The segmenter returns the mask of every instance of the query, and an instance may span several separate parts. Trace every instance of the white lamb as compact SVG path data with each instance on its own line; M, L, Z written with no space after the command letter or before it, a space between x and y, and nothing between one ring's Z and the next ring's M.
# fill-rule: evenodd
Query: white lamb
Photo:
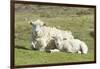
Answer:
M54 27L49 27L45 26L44 22L41 21L41 20L37 20L33 22L30 22L30 23L32 26L32 47L41 51L45 51L47 47L47 49L48 49L52 48L51 49L56 47L54 41L53 37L59 34L63 36L64 38L69 39L73 39L74 38L71 32L69 31L65 31L57 29ZM51 48L49 48L49 47L50 47Z
M88 48L86 44L82 41L78 39L63 39L62 36L58 36L54 37L57 49L61 51L74 53L78 53L87 54L88 50ZM53 52L53 50L50 51Z

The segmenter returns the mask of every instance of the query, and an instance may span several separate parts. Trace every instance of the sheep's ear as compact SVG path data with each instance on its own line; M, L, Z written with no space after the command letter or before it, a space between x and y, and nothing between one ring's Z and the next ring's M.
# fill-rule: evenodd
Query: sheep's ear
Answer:
M31 21L27 23L31 24L29 25L32 25L32 21Z

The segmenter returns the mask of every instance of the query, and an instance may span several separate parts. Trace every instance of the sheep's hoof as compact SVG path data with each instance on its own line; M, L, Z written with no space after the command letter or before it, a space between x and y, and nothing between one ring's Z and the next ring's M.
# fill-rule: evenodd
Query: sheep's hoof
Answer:
M35 48L31 46L31 49L34 50L39 50Z

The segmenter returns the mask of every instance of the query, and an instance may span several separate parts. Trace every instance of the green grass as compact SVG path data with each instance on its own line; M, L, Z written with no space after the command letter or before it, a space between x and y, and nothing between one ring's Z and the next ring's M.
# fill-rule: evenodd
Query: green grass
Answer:
M54 14L55 9L54 12L52 9L48 9L49 11L48 15L46 11L46 15L45 13L35 12L33 13L32 11L31 13L25 12L21 13L23 12L16 12L15 17L15 65L19 65L36 64L42 64L59 63L64 63L73 62L90 61L94 61L94 40L92 36L91 37L90 32L89 30L91 26L92 24L93 26L94 20L94 15L92 14L82 14L82 13L78 11L73 9L73 11L67 10L59 10L59 13L57 10ZM88 54L84 55L85 54L78 54L74 53L76 54L62 52L56 53L50 53L42 52L31 50L30 45L31 28L31 25L27 24L29 23L27 22L32 19L34 20L39 19L40 19L44 21L47 25L53 27L53 26L57 27L60 26L60 29L64 30L68 30L72 31L73 34L75 38L79 39L85 42L86 42L87 46L88 46L89 50ZM80 13L83 15L77 15L76 13ZM26 21L25 22L25 18L28 18L28 21ZM40 11L39 9L36 11ZM85 13L87 12L86 10ZM70 12L71 14L68 13ZM92 10L91 12L93 12ZM74 11L75 13L73 13ZM51 14L53 15L50 15Z
M73 62L80 62L89 61L93 61L93 57L94 58L92 54L93 53L89 53L86 55L82 54L78 54L66 53L62 52L56 53L50 53L35 51L29 50L15 49L16 53L15 55L16 63L17 65L21 65L34 64L43 64L58 63Z

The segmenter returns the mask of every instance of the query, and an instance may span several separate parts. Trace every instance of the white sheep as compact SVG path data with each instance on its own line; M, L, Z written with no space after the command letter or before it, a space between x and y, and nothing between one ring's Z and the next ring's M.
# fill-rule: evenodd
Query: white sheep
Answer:
M44 22L41 21L41 20L38 20L34 21L33 23L33 21L29 23L32 25L32 47L41 51L45 51L47 47L50 47L54 48L57 46L55 46L53 37L57 35L58 35L58 34L63 36L63 38L69 39L73 39L74 38L71 32L70 31L66 31L60 30L54 27L49 27L45 26ZM50 44L50 45L49 46L49 44ZM48 49L49 49L50 48L48 48Z
M88 50L88 48L86 44L82 41L78 39L63 39L62 36L58 36L54 37L57 49L61 51L75 53L80 53L87 54ZM53 52L53 50L50 51Z

